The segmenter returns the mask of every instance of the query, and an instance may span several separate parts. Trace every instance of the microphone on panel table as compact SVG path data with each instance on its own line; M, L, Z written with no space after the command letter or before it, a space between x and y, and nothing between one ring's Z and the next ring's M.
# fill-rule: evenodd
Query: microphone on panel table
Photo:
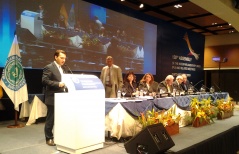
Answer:
M201 86L200 92L202 88L203 89L204 89L205 93L207 90L210 92L210 87L209 89L206 85L202 84L202 87Z
M190 84L191 89L193 89L193 92L199 92L197 88L193 85L193 82L188 83Z
M194 92L198 93L200 91L195 87L200 83L204 81L205 80L200 80L200 81L193 85L192 81L191 83L190 81L190 85L192 85L193 89Z
M205 80L201 80L195 84L194 87L198 85L200 83L204 81Z
M65 68L66 66L72 75L73 73L68 65L64 64Z
M212 83L218 88L218 92L221 92L221 90L219 86L214 82Z

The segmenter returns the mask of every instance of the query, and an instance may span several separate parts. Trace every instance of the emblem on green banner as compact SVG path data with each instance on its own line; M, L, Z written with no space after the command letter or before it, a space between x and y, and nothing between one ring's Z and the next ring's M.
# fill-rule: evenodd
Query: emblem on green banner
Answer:
M18 56L14 55L9 57L8 57L4 71L2 75L2 79L5 84L8 88L12 90L17 91L26 84L24 76L23 68L21 62L21 58Z

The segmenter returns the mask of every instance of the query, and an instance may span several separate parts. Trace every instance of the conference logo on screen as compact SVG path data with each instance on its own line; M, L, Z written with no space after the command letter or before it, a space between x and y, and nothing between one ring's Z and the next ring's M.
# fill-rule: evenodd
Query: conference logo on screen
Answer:
M21 58L19 56L15 55L8 57L4 71L2 75L2 80L8 88L12 90L17 91L25 85L26 83L24 76L24 73L23 68L21 62Z
M185 32L184 39L186 41L189 51L188 55L193 56L194 56L197 61L199 59L199 55L201 54L198 54L192 49L189 38L188 39L188 34L186 33Z

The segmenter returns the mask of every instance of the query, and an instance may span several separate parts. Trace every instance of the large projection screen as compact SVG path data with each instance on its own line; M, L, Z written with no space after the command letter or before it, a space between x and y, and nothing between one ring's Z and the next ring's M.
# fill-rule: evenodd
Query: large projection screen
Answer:
M67 51L67 59L66 64L74 71L100 72L105 63L105 58L109 55L114 58L114 64L119 65L124 73L130 70L137 74L142 74L148 72L156 75L156 54L157 32L157 26L151 23L143 21L109 9L80 0L45 0L40 1L30 0L18 0L16 7L17 18L16 29L18 37L19 45L24 67L37 69L42 68L49 63L53 61L53 54L57 49L61 49ZM40 10L44 7L44 11Z

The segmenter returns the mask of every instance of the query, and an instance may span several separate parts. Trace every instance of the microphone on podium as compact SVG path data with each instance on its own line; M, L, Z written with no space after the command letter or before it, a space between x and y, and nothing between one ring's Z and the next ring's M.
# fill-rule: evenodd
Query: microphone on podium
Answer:
M64 91L67 92L68 92L68 87L66 86L64 86Z
M73 73L68 65L64 64L65 68L66 66L72 75Z

